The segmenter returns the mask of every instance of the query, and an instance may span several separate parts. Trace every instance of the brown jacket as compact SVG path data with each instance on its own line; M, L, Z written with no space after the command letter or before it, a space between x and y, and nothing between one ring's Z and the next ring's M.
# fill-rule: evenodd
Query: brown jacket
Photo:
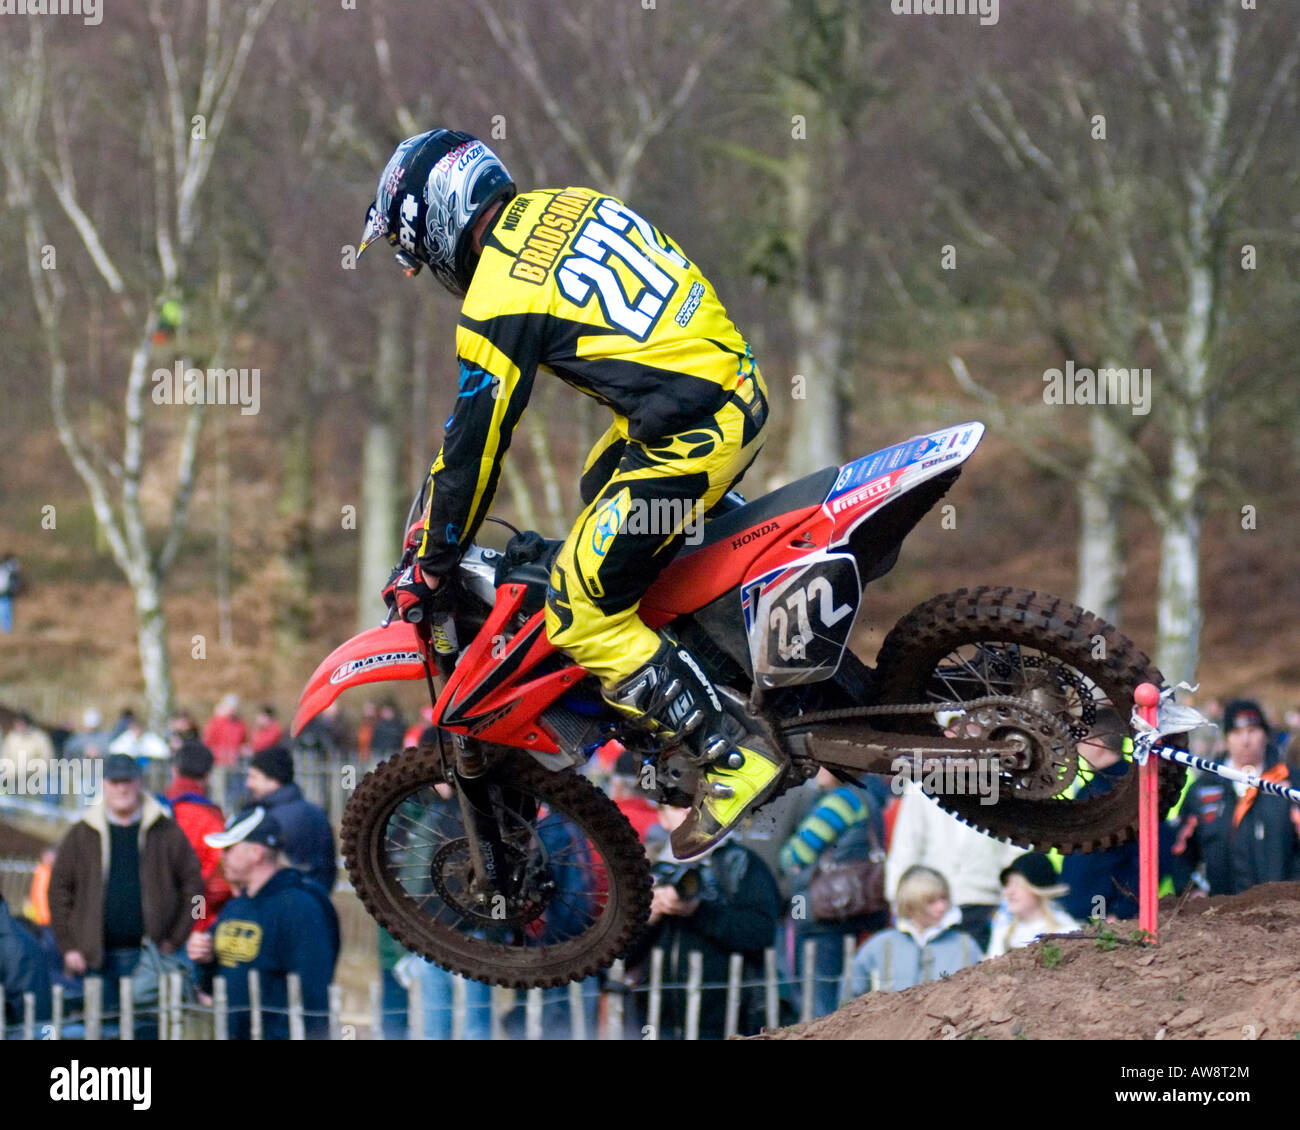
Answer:
M106 813L102 803L88 808L81 821L74 825L60 842L50 881L49 900L52 929L60 952L80 951L93 971L103 962L104 888L109 869L109 842ZM152 795L144 794L139 833L142 909L146 937L158 944L169 942L174 950L183 947L194 925L192 909L205 889L197 857L182 831Z

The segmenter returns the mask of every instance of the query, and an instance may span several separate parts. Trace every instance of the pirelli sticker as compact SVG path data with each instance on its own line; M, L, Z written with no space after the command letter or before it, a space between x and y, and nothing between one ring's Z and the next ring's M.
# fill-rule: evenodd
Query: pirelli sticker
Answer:
M557 194L547 205L530 231L509 272L511 277L535 285L540 285L554 265L563 247L593 198L585 194L565 191Z

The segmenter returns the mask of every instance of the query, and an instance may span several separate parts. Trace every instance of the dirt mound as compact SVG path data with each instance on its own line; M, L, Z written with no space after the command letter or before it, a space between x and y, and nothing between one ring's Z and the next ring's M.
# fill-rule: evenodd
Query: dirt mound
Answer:
M1296 977L1296 956L1300 951L1300 882L1263 885L1239 896L1189 900L1165 899L1161 904L1158 947L1130 943L1136 920L1109 927L1119 940L1098 937L1093 929L1075 937L1046 939L948 978L894 994L867 994L827 1018L755 1037L774 1039L1201 1039L1300 1038L1300 984Z

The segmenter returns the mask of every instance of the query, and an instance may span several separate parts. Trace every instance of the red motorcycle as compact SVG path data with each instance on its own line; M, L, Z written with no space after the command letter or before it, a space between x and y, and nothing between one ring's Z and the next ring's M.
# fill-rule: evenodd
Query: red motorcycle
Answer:
M848 648L866 586L894 567L903 539L950 488L983 435L983 424L969 423L915 437L845 465L821 470L747 504L731 495L709 515L699 544L685 546L645 595L639 614L652 628L670 627L722 692L743 699L790 758L786 789L826 767L848 781L866 772L911 777L962 820L999 838L1041 850L1092 851L1122 844L1136 835L1137 771L1132 761L1100 782L1075 743L1098 732L1098 709L1112 705L1127 720L1138 683L1163 681L1146 656L1114 627L1063 599L1006 587L981 587L933 597L904 616L887 635L871 668ZM549 643L543 622L549 567L562 542L517 532L503 552L475 545L466 553L453 580L453 611L443 624L394 622L353 637L317 667L292 722L294 734L347 688L379 681L425 679L433 700L438 742L397 754L366 775L348 803L341 829L345 859L355 890L372 915L405 947L471 978L517 987L552 986L593 974L624 953L648 917L651 878L643 847L618 808L579 771L605 742L618 741L643 760L642 783L654 799L682 804L693 768L679 749L663 748L604 704L597 681ZM1162 812L1177 802L1185 770L1161 763Z

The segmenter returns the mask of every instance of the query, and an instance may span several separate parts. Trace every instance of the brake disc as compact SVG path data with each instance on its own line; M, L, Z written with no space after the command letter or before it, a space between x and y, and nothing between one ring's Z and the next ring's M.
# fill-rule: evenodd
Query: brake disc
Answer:
M471 893L473 878L468 838L462 837L445 843L431 858L430 877L437 892L445 904L466 918L480 919L494 926L525 926L541 917L554 896L556 884L549 879L532 887L492 893L481 900ZM503 845L503 873L515 875L526 862L523 853L508 845ZM461 888L458 892L451 889L452 880ZM511 881L509 887L519 886Z

